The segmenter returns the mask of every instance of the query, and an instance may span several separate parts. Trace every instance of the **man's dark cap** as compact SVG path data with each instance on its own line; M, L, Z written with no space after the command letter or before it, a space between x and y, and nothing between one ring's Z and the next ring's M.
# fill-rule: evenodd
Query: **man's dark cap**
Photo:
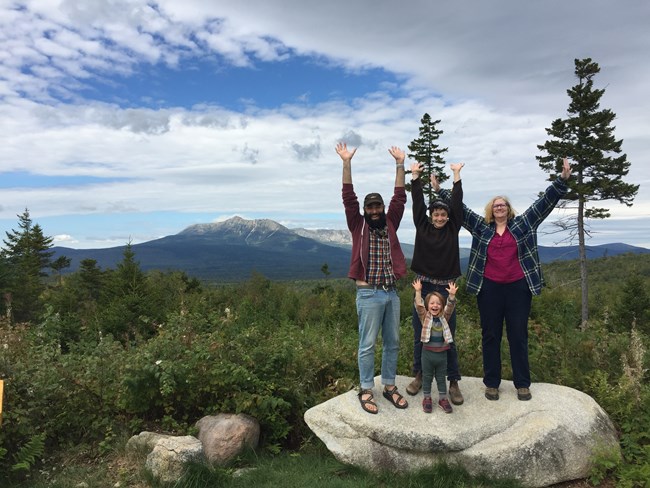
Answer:
M449 215L450 213L450 208L448 204L441 200L434 200L434 201L430 203L428 208L430 212L437 209L441 210L445 210Z
M382 196L378 193L370 193L365 197L364 202L364 207L366 207L373 204L379 204L384 205L384 202Z

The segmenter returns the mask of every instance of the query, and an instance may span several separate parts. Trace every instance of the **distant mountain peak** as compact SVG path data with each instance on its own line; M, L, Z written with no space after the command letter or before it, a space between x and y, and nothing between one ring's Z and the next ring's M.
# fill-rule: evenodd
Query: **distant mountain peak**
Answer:
M250 246L269 245L273 242L277 243L279 238L283 241L291 241L296 239L296 234L280 224L270 219L259 219L249 220L236 216L222 222L203 224L195 224L186 228L177 235L184 237L198 237L216 239L235 245L239 243Z
M179 235L200 235L227 232L243 233L258 232L267 233L271 232L284 231L290 232L289 229L274 221L269 219L260 219L248 220L239 216L235 216L227 220L221 222L201 224L195 224L188 227L179 233Z

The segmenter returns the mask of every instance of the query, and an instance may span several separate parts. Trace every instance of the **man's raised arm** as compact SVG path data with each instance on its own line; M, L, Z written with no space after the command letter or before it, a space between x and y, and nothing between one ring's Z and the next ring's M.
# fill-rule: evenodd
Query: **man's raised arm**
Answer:
M405 187L405 167L404 169L405 154L403 150L396 146L392 146L389 149L389 153L394 157L396 164L396 172L395 187Z
M350 151L347 147L347 143L338 143L336 147L336 152L341 158L343 163L342 182L344 184L352 184L351 167L351 161L356 151L356 148Z

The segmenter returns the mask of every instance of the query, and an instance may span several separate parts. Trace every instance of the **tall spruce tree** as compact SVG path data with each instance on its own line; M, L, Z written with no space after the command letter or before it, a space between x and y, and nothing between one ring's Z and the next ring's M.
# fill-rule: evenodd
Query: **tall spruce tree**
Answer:
M609 209L593 206L591 202L606 200L615 200L630 207L640 186L623 182L622 177L628 174L630 164L621 149L623 141L615 139L613 121L617 115L609 109L600 109L600 99L606 90L593 88L593 78L600 70L599 66L589 58L575 60L575 75L579 82L567 91L571 101L567 110L568 118L556 119L546 131L553 138L538 147L545 155L537 156L541 168L550 174L549 180L554 180L561 171L563 156L572 159L572 177L569 183L569 190L561 206L567 209L577 210L572 215L556 222L559 227L569 231L569 241L578 240L582 295L581 327L586 329L588 321L588 282L585 237L591 237L587 219L604 219L610 217Z
M442 156L449 148L441 148L436 142L444 132L436 127L442 120L437 120L433 121L428 113L425 113L420 121L421 125L419 129L419 137L413 140L408 146L409 151L408 156L423 164L424 168L420 176L423 188L423 193L427 199L429 205L435 198L435 192L430 183L430 175L435 174L440 183L445 181L450 177L444 172L445 166L445 161ZM407 188L410 192L410 184L407 184Z
M45 288L45 284L42 278L48 275L44 272L50 265L50 261L53 254L50 250L53 238L44 236L42 229L39 224L34 224L31 219L28 208L19 216L18 230L6 233L7 238L3 241L6 247L3 252L11 269L9 288L8 292L12 293L12 306L15 321L28 321L38 316L41 308L39 297Z

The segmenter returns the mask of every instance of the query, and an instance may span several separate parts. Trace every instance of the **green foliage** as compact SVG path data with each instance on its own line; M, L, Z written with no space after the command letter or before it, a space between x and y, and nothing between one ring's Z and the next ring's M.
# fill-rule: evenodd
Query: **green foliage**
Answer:
M307 430L302 417L306 408L352 388L356 375L356 323L353 287L334 282L317 289L273 283L259 275L243 285L202 290L181 274L154 274L145 277L147 299L155 302L163 319L153 323L153 335L120 342L104 332L103 311L111 301L124 301L125 297L104 292L106 274L98 281L100 294L81 294L79 275L73 275L48 295L60 312L50 305L42 323L33 326L1 328L0 342L8 345L0 350L0 376L7 379L5 420L0 435L0 446L19 445L39 431L48 432L47 442L55 449L81 442L93 443L98 455L111 450L117 435L126 429L135 432L152 423L167 431L180 432L188 430L199 417L220 412L248 413L261 421L263 446L273 449L298 445ZM97 305L73 311L68 294Z
M348 280L277 284L258 274L243 284L207 288L179 273L139 273L135 266L130 272L147 314L138 318L143 328L126 339L109 334L104 318L112 303L132 300L132 294L114 293L115 271L99 269L90 262L44 294L47 310L41 322L12 326L0 321L0 375L5 381L4 421L0 433L0 451L28 444L34 437L46 433L44 445L48 452L67 450L82 444L91 459L111 456L123 438L145 429L179 433L193 432L195 422L202 416L221 412L250 414L261 422L263 451L276 454L302 447L312 437L302 418L306 409L354 387L357 381L357 326L354 287ZM575 286L578 270L575 262L555 263L544 268L548 285L541 297L534 297L530 325L530 353L533 381L563 384L587 392L607 411L621 433L622 459L617 463L606 453L594 453L593 479L612 476L623 486L643 478L648 469L648 447L650 443L650 389L648 385L648 336L640 327L618 327L616 305L626 298L622 285L634 269L641 281L630 289L649 287L650 255L604 258L590 262L595 299L593 327L580 332L579 293ZM468 296L461 280L458 307L457 345L463 376L482 376L481 333L475 297ZM411 306L413 294L408 277L397 284L401 299L401 342L397 374L410 375L412 356ZM349 480L370 485L408 482L419 487L420 478L380 479L339 467L343 484ZM0 458L0 468L10 476L13 459ZM443 478L460 486L472 482ZM504 378L511 373L504 367Z
M58 283L61 284L62 282L62 278L61 271L64 269L69 267L71 263L71 259L65 256L60 256L50 264L50 268L57 274L58 279Z
M612 448L600 447L593 455L591 461L593 466L590 472L588 479L592 485L597 486L605 480L620 465L621 461L620 455L618 451Z
M6 232L6 240L2 240L6 247L0 254L4 258L1 270L4 275L4 291L11 302L11 310L16 321L28 321L37 317L42 307L39 297L45 288L42 278L48 275L44 272L50 265L52 237L44 237L40 224L33 224L28 210L26 208L24 213L18 216L19 220L18 229L11 232Z
M355 343L351 337L343 339L338 325L311 324L300 320L303 310L295 307L294 292L283 286L257 281L254 294L249 286L236 290L241 297L240 305L233 304L207 316L192 314L178 314L170 317L156 336L142 345L125 370L121 405L125 411L152 419L170 415L185 424L203 415L221 412L248 413L260 421L264 438L271 444L296 441L304 430L302 416L306 405L313 405L323 394L323 389L336 383L339 375L347 373L352 376L355 370L354 353ZM331 293L325 290L320 299L331 300ZM340 387L333 387L334 393L340 392ZM324 338L323 330L327 330L328 340ZM286 307L277 306L286 303Z
M32 437L31 440L21 447L14 456L14 463L11 468L12 471L28 471L44 453L45 443L44 445L45 438L45 434L39 434Z
M201 293L202 285L197 281L180 272L164 273L157 271L146 274L142 272L131 249L128 245L117 271L99 269L94 260L84 260L78 272L68 275L61 285L46 291L45 296L48 303L42 325L45 332L52 340L58 340L65 352L74 343L84 340L96 340L101 336L111 335L126 344L145 340L154 335L165 319L167 314L191 306L195 297Z
M105 299L101 318L102 332L106 334L111 334L125 343L141 337L146 338L152 336L154 331L151 314L156 312L148 298L149 289L145 274L142 272L130 244L125 247L122 260L116 270L108 275L104 289Z
M5 252L0 249L0 291L4 296L1 297L0 306L0 312L2 316L7 316L6 304L7 294L10 293L11 285L14 279L14 270Z
M631 383L625 380L618 384L616 380L609 377L608 373L601 371L595 371L590 376L590 383L586 392L593 396L608 413L617 424L620 431L620 445L622 449L623 459L616 462L615 458L607 453L596 453L592 475L596 479L611 471L618 481L617 486L625 486L629 487L646 486L650 473L650 392L645 378L643 385L636 382L636 387L631 387Z
M0 481L6 481L12 475L29 471L38 461L42 457L45 450L45 434L41 433L33 436L29 441L19 447L13 455L11 460L7 459L8 450L4 447L0 447Z
M25 330L0 356L0 364L5 363L1 373L6 379L6 390L4 420L0 435L1 445L18 445L38 433L46 431L50 443L64 445L82 442L104 441L105 434L120 423L119 413L114 408L119 390L117 386L121 369L119 364L123 354L118 343L107 338L96 344L81 344L72 348L69 353L63 354L58 344L40 343L37 332Z
M203 488L211 486L217 486L222 487L227 486L227 482L230 477L229 473L223 469L210 467L203 463L189 463L182 476L173 486L175 488ZM153 486L160 486L160 483L154 481Z
M647 290L646 281L638 272L635 272L627 278L621 291L621 295L614 307L616 320L616 326L617 330L622 331L629 330L633 323L638 329L646 334L650 335L650 295Z

